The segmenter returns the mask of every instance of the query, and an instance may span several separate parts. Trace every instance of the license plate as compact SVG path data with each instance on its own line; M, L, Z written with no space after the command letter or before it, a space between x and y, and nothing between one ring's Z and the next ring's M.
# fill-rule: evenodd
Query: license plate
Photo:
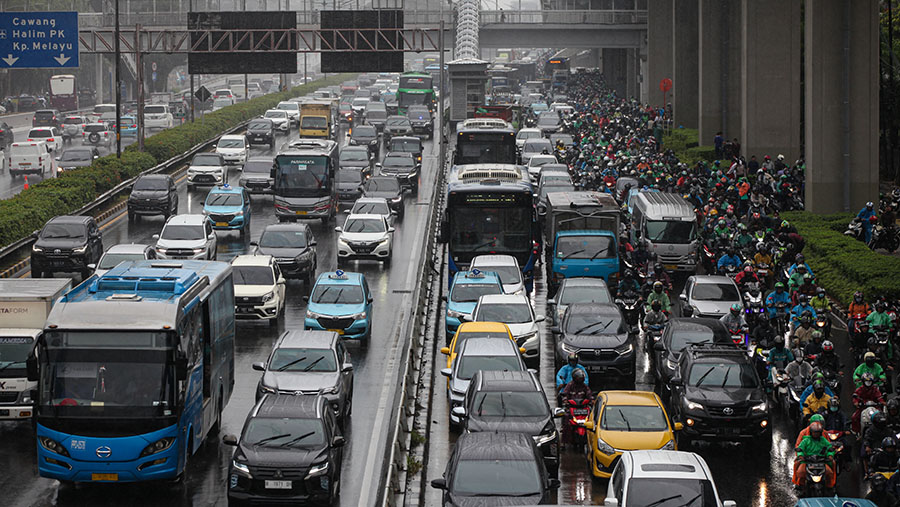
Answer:
M0 416L9 416L10 414L10 410L8 409L0 409Z
M219 227L224 227L230 225L226 222L216 222L216 226Z
M296 211L296 214L299 215L306 215L307 213L307 211Z
M326 331L330 331L335 332L339 335L344 335L345 333L345 331L344 330L336 329L329 329Z
M292 481L287 481L265 480L265 488L270 489L292 489Z
M666 270L677 270L677 265L672 264L663 265Z
M598 366L588 366L588 371L591 372L597 372L602 373L606 371L607 369L606 367Z
M92 481L118 481L118 473L92 473L91 476Z
M23 166L31 166L31 163L21 163L18 165Z

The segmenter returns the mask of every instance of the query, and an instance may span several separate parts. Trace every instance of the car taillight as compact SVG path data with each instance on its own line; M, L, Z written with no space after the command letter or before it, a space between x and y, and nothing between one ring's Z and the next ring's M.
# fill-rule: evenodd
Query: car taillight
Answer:
M137 128L137 125L135 124L130 126L132 127L130 128Z
M47 141L52 142L54 141L54 138L48 138Z

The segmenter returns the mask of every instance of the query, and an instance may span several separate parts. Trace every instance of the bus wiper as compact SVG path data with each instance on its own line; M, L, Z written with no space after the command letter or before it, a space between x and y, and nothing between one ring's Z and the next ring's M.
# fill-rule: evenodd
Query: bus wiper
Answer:
M270 441L288 437L292 436L291 435L290 433L285 433L287 434L283 434L271 436L258 441L250 445L254 445L254 446L269 442Z
M1 367L0 366L0 371L4 370L10 367L15 364L21 364L26 362L24 361L11 361L5 365Z
M696 384L696 387L700 387L705 379L715 368L715 366L712 366L699 378Z
M312 362L306 367L305 367L303 371L305 372L309 371L318 363L325 358L322 356Z
M292 361L283 365L276 370L277 371L283 371L297 363L305 360L308 358L305 356L298 359Z
M299 436L295 438L280 445L282 447L287 447L300 441L310 436L316 434L314 433L316 432L312 431Z
M561 258L563 260L565 260L574 255L581 253L585 251L584 249L580 249L569 253Z

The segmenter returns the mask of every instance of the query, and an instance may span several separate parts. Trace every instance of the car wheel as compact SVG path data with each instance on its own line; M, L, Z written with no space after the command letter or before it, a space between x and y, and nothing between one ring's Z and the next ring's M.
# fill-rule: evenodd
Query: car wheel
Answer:
M130 223L134 223L136 219L136 214L132 213L133 212L128 212L127 216L128 218L128 222Z
M392 252L389 252L388 256L387 257L383 259L383 264L385 268L389 268L391 265L391 260Z

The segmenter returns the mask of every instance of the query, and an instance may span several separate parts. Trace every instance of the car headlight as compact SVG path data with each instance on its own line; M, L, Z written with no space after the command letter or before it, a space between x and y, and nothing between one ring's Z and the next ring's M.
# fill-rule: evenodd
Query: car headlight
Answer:
M249 478L252 477L250 473L249 467L245 464L233 459L232 462L232 466L234 470L244 475Z
M396 203L401 201L402 200L402 196L403 195L391 198L391 202Z
M364 311L359 313L351 315L348 317L356 320L362 320L366 319L368 313Z
M175 437L165 437L154 442L144 448L140 455L140 457L148 456L154 454L164 451L172 446L175 440Z
M205 248L201 247L200 248L196 248L192 249L193 253L195 254L199 254L204 252L205 250Z
M329 462L326 462L314 465L310 469L307 475L307 478L317 477L323 475L327 473L329 469Z
M320 390L320 394L337 394L339 389L338 386L334 385L336 386L327 387Z
M516 343L520 346L524 345L525 343L534 338L537 336L537 331L520 336L516 338Z
M264 384L260 384L259 389L264 393L275 394L277 393L276 389L268 386Z
M370 141L369 142L370 145L374 145L377 144L377 139L374 139Z
M204 210L203 208L202 213L204 216L208 216L209 215L209 211L205 209Z
M672 359L667 358L665 362L666 366L669 370L675 370L677 367L677 362L670 360Z
M752 411L757 412L765 412L767 409L767 402L764 401L752 407Z
M547 433L543 433L539 435L533 435L532 437L536 445L539 447L556 440L557 434L554 427L554 431Z
M388 241L389 240L389 236L386 236L374 242L376 243L374 244L378 245L382 244Z
M244 214L245 213L241 210L234 213L235 216L243 216Z
M63 456L69 456L69 454L65 448L60 444L53 440L47 437L39 437L39 441L44 448L49 451L59 454Z
M685 407L689 410L696 410L698 411L703 410L703 405L698 403L687 400L685 400Z
M32 251L38 253L43 252L43 249L35 245L32 246Z
M468 315L470 315L468 313L460 312L452 310L447 310L447 316L451 318L462 319Z
M271 301L275 296L274 291L272 291L262 296L262 300L264 304L265 303Z
M85 244L85 246L74 248L73 251L75 253L81 254L86 252L87 247Z
M580 349L571 345L562 342L561 346L562 350L567 354L577 353L581 350Z
M675 441L673 440L669 440L665 445L660 448L660 450L675 450Z
M308 310L306 314L306 318L313 319L318 319L318 318L322 317L322 315Z
M597 440L597 448L600 452L604 454L609 455L615 454L616 450L602 439L598 437Z
M630 353L634 350L633 343L629 342L622 345L621 345L615 349L617 353L621 355L625 355Z

